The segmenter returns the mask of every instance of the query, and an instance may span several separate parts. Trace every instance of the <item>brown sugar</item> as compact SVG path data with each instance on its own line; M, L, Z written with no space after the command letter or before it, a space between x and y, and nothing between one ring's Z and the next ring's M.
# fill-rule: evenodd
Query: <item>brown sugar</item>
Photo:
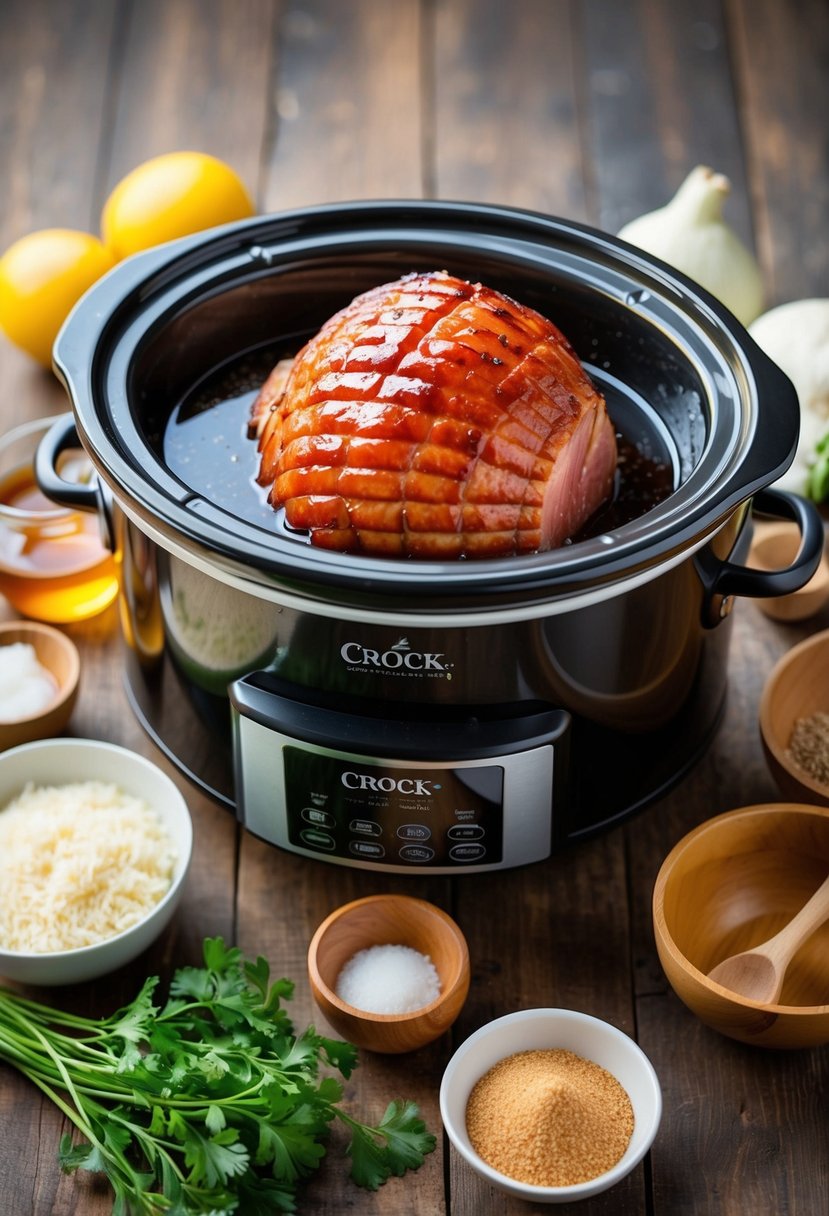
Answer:
M611 1168L623 1156L632 1135L634 1119L630 1098L618 1081L606 1069L565 1049L543 1049L515 1053L496 1064L473 1087L466 1109L467 1129L473 1148L490 1167L518 1181L539 1186L567 1186L591 1180Z

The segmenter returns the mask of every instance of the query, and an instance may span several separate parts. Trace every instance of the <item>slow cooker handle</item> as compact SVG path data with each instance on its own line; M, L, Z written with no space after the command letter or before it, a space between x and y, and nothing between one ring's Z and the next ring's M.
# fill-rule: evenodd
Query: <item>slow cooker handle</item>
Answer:
M34 468L36 481L42 493L58 505L97 514L100 526L102 542L110 551L114 551L114 535L111 512L104 487L95 473L87 483L70 482L61 477L58 468L58 461L63 452L81 447L73 413L69 412L58 417L40 441L35 454Z
M825 539L823 520L815 505L799 495L775 488L767 488L753 495L753 509L758 513L796 522L800 533L800 546L791 564L785 568L773 571L752 569L736 563L708 561L701 552L697 556L697 568L706 590L702 621L708 626L714 626L730 612L734 596L765 598L787 595L802 588L816 571L824 551Z

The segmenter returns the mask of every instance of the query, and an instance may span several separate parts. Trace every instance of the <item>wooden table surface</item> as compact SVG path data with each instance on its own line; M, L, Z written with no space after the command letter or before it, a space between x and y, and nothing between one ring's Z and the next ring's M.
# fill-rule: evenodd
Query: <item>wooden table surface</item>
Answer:
M184 147L208 151L232 163L266 211L349 198L412 197L461 198L530 207L616 231L628 219L665 201L694 164L709 163L733 181L728 218L761 259L770 304L829 293L829 155L829 7L822 0L285 0L4 0L0 6L0 239L3 246L35 227L96 229L102 200L119 177L148 156ZM177 776L192 808L196 854L183 905L171 929L135 966L70 995L78 1007L103 1015L132 996L142 976L198 961L203 936L220 933L298 982L292 1014L300 1027L315 1016L305 976L306 945L322 917L347 899L392 888L431 899L454 914L468 937L473 969L470 996L451 1035L412 1057L365 1056L347 1091L355 1106L378 1117L390 1097L416 1098L431 1129L441 1132L437 1101L440 1074L454 1047L487 1019L525 1006L571 1006L605 1018L638 1040L658 1071L664 1094L663 1123L649 1158L619 1187L579 1206L581 1214L821 1216L829 1211L829 1055L825 1049L777 1054L740 1046L704 1028L672 994L658 964L651 931L650 898L656 871L669 849L691 826L726 809L778 798L764 764L756 726L761 685L777 656L807 633L829 626L829 613L800 626L773 625L748 601L736 608L726 720L706 757L672 794L625 825L529 869L451 879L377 876L283 854L239 831L232 817ZM60 1173L55 1159L63 1122L57 1111L13 1071L0 1066L0 1213L4 1216L98 1216L111 1210L107 1189ZM422 1170L368 1195L347 1184L342 1163L329 1159L304 1192L304 1211L319 1213L519 1213L528 1209L481 1183L440 1136ZM120 742L170 768L136 723L126 702L115 608L91 622L66 629L82 649L83 685L70 733ZM59 384L5 342L0 345L1 428L67 407Z

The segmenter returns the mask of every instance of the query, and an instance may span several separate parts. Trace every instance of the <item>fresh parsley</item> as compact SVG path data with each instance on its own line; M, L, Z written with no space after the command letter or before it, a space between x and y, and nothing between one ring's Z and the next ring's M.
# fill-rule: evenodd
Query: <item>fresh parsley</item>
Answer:
M55 1102L84 1138L77 1143L67 1134L61 1141L59 1159L65 1172L81 1169L104 1172L115 1193L113 1216L253 1216L296 1211L297 1185L321 1165L331 1122L337 1118L348 1127L352 1178L358 1185L375 1190L390 1177L419 1167L436 1145L412 1102L391 1102L378 1125L362 1124L340 1107L344 1087L334 1075L320 1075L321 1067L333 1068L346 1080L358 1063L354 1046L318 1035L311 1026L297 1036L282 1004L292 996L293 984L284 978L271 983L269 963L260 957L252 963L218 937L204 941L204 967L179 969L171 982L169 998L161 1008L153 1003L159 978L149 978L131 1003L104 1020L86 1019L32 1001L0 987L0 1057L16 1067Z

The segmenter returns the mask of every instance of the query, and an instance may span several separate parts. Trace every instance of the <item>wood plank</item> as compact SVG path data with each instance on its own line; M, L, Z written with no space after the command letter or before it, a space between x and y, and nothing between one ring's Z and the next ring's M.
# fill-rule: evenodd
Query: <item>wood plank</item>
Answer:
M128 171L149 157L177 150L204 151L227 162L237 171L255 198L259 190L261 149L264 140L276 6L268 0L145 0L125 6L126 19L119 47L119 59L113 83L112 129L108 137L108 159L104 176L107 191Z
M674 793L627 826L634 919L634 973L640 1041L652 1060L663 1086L666 1113L653 1153L654 1212L674 1216L743 1211L808 1213L821 1211L827 1191L826 1111L818 1096L826 1088L827 1052L820 1050L781 1053L746 1047L703 1027L670 990L652 944L651 894L660 863L678 840L701 821L737 807L781 800L764 760L756 719L762 687L777 657L802 638L829 626L829 609L806 623L783 625L766 618L754 603L741 603L736 607L730 661L731 680L725 720L704 761Z
M826 225L829 212L829 158L826 139L826 116L829 110L829 6L822 0L805 0L797 4L782 4L775 0L730 0L728 7L733 27L740 104L746 135L751 183L770 304L829 294L829 243L826 239Z
M276 69L276 92L263 196L266 208L272 210L361 198L420 197L422 192L420 91L420 6L416 0L395 0L395 4L379 4L372 0L351 0L347 5L325 0L287 0L281 22Z
M434 165L430 172L436 196L512 205L580 219L587 219L587 189L578 121L580 78L579 50L575 40L575 8L566 0L524 0L516 6L493 0L441 0L436 7L432 40L434 59L431 81L434 100L429 146L433 149Z
M588 0L581 6L588 131L597 196L595 223L613 233L629 220L668 201L687 174L696 164L706 164L730 177L734 191L727 205L727 219L746 242L752 242L752 226L743 155L728 56L728 33L720 0L635 0L622 6L610 0Z
M4 187L0 226L0 250L36 228L61 227L97 232L97 204L94 192L110 55L115 26L116 0L102 0L94 5L75 0L56 6L48 0L10 0L2 6L0 49L0 78L3 98L0 174ZM5 431L24 417L53 413L65 408L65 396L56 379L0 335L0 426Z
M829 1058L822 1048L806 1052L767 1052L721 1038L700 1024L671 993L668 998L643 999L639 1006L640 1026L649 1039L655 1030L663 1047L652 1059L663 1081L663 1100L677 1131L668 1144L662 1135L658 1142L661 1167L654 1171L654 1212L680 1216L740 1216L744 1213L790 1213L805 1216L825 1211L829 1172L827 1167L825 1094L829 1085Z

